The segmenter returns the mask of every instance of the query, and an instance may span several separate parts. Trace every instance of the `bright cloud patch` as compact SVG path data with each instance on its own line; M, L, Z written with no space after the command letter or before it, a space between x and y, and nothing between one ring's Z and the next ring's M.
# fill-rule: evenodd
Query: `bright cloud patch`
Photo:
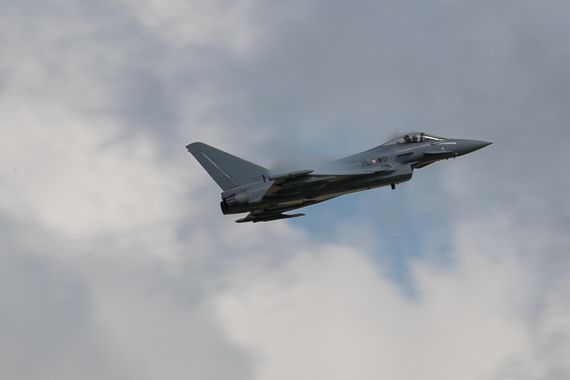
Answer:
M529 347L523 324L517 314L521 310L513 299L513 291L524 282L524 273L507 263L492 263L485 257L476 257L478 252L468 251L460 258L458 267L451 271L440 272L424 264L417 264L415 272L421 295L416 299L406 298L391 282L379 277L371 262L353 250L323 246L317 253L301 251L281 268L240 268L239 274L231 277L227 292L222 293L217 302L221 318L235 342L253 351L258 359L257 378L342 379L349 377L368 379L383 377L439 379L444 378L480 379L490 377L514 356L524 353Z
M112 120L101 118L89 122L71 112L51 112L49 108L40 106L32 110L23 110L3 116L6 122L0 152L4 170L1 207L5 210L21 218L32 216L54 230L74 235L80 234L122 230L150 224L159 224L174 217L177 213L174 204L170 201L173 193L182 191L182 187L171 179L168 168L158 169L155 165L157 154L155 145L143 135L128 142L120 138L119 130Z

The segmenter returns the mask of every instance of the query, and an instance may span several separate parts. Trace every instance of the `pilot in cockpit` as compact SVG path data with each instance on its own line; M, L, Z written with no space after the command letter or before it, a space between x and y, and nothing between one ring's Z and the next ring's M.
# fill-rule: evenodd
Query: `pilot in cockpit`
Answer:
M415 134L414 133L410 139L410 134L408 134L403 137L403 138L406 143L410 143L414 142L414 143L419 141L423 141L423 139L419 139L417 135Z

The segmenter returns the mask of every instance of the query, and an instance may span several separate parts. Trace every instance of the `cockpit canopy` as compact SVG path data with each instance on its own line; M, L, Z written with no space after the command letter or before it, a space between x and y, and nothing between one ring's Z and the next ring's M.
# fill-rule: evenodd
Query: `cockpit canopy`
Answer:
M381 145L382 146L388 146L398 144L416 143L420 142L433 141L443 140L445 138L437 136L428 134L421 132L413 132L398 137L391 140Z

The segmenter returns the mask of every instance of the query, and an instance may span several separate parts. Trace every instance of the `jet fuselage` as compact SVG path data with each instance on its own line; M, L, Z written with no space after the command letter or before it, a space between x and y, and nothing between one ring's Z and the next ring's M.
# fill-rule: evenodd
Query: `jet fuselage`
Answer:
M484 141L444 138L423 133L410 133L389 141L375 148L313 168L281 173L276 173L201 143L189 144L188 148L222 188L227 187L222 194L221 208L224 214L251 213L237 222L254 222L281 219L304 215L300 214L290 215L281 213L314 204L346 194L390 185L394 189L397 184L408 181L412 178L414 169L422 168L437 161L461 156L491 144ZM232 161L240 171L232 171Z

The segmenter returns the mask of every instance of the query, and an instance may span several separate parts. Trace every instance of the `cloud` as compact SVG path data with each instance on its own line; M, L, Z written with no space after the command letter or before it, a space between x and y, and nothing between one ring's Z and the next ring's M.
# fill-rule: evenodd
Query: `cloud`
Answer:
M260 362L256 374L256 378L343 378L354 375L364 379L386 377L435 379L445 377L461 377L469 379L489 378L505 361L530 349L523 322L517 318L521 306L512 297L513 288L525 284L526 273L508 260L498 263L471 249L458 258L458 265L450 271L443 271L421 264L415 266L414 274L421 290L420 298L413 300L403 295L393 283L379 276L370 260L351 249L338 247L324 247L319 251L301 251L279 268L274 269L243 267L230 279L231 283L218 299L220 313L233 340L255 353ZM484 274L485 282L478 281Z
M85 124L85 120L69 112L61 115L53 115L37 106L33 116L25 115L30 110L24 110L11 118L5 114L8 125L4 130L5 138L2 153L8 174L4 183L4 209L19 218L32 217L55 231L73 236L107 230L119 231L151 224L156 225L176 217L176 205L170 203L169 194L185 191L168 177L169 168L156 169L149 166L149 162L155 162L157 158L156 148L144 135L131 141L117 140L118 130L112 121L100 119L97 127Z
M196 1L190 2L175 0L164 2L150 0L142 2L130 1L124 1L144 27L161 35L173 46L180 48L188 45L201 46L223 44L238 52L248 50L255 39L257 31L250 21L251 10L259 3L253 0L228 2L218 1Z
M568 64L566 3L491 4L363 2L353 4L253 2L54 2L2 4L0 79L0 227L1 282L2 375L8 378L284 378L390 377L401 378L567 378L570 341L568 282L568 180L565 176ZM395 131L421 129L445 136L486 139L495 144L471 155L420 170L409 184L390 190L359 194L309 209L307 219L241 226L220 214L218 189L183 147L199 139L270 168L294 153L295 158L338 157L378 145Z

